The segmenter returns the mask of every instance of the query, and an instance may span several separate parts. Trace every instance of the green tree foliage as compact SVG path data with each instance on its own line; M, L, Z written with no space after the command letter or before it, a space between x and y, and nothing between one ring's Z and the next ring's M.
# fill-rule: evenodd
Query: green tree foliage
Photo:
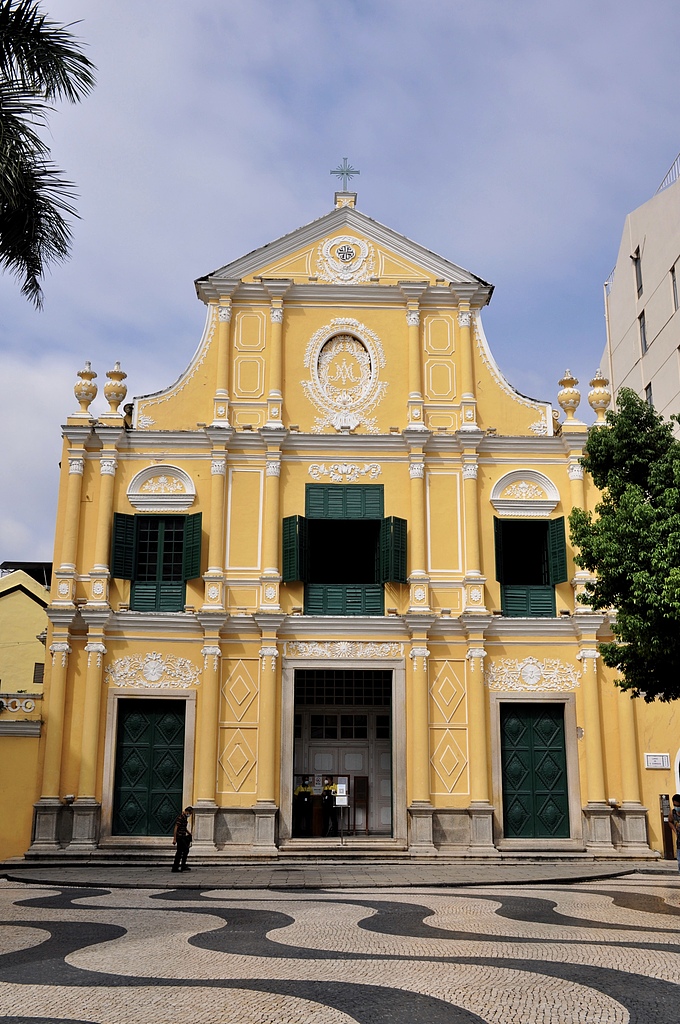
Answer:
M39 308L42 304L41 280L49 263L66 259L70 252L71 232L67 217L77 216L72 204L74 194L72 185L63 179L51 160L49 150L38 131L45 127L53 100L80 101L94 86L94 66L81 52L68 27L49 22L41 12L38 0L0 0L0 266L21 280L21 292Z
M607 413L607 425L590 430L583 462L603 496L593 515L575 508L570 515L571 541L579 549L576 564L596 574L596 581L588 586L585 601L595 609L615 608L614 642L599 645L604 663L622 673L616 684L633 695L665 701L680 698L680 443L673 435L673 427L632 391L624 388L618 394L618 412Z

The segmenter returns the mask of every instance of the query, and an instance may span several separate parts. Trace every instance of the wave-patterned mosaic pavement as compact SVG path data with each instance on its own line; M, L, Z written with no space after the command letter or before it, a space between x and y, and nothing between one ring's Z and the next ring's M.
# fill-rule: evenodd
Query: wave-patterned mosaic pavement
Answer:
M197 1024L472 1024L477 1021L498 1024L675 1024L680 1021L680 880L633 876L565 886L317 891L59 888L0 881L0 1021L14 1024L59 1022L72 1024L168 1024L175 1021Z

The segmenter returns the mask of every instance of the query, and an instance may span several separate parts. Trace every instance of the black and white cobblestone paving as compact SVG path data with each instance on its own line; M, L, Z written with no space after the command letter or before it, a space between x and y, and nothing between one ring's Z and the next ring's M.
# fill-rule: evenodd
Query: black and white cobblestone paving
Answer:
M468 1024L680 1024L680 879L628 877L572 885L313 891L66 888L0 880L0 1021L15 1024L168 1024L175 1021L191 1024Z

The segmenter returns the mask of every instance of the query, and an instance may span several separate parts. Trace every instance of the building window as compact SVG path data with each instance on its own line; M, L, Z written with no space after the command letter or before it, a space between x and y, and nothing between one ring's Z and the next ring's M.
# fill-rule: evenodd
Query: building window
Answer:
M115 513L113 526L111 570L112 577L131 580L130 606L133 611L149 611L175 612L184 610L186 581L200 576L201 530L201 513L190 515L131 515Z
M322 615L384 615L384 584L388 582L405 583L407 579L406 552L407 521L396 517L383 517L383 485L310 485L306 489L305 516L293 516L283 519L283 582L301 581L305 584L304 599L305 614Z
M650 383L645 386L645 399L647 403L650 407L653 407L652 384Z
M390 715L382 715L378 714L375 718L375 739L390 739L391 735L390 724Z
M44 663L34 663L33 680L33 685L42 685L44 681Z
M673 307L674 311L677 311L679 307L678 290L676 271L675 264L670 271L672 291Z
M366 714L341 714L340 720L341 739L366 739L368 736L368 718Z
M548 521L538 521L494 519L495 537L496 577L501 585L501 608L504 615L511 617L554 617L556 613L554 585L568 581L564 517Z
M639 328L641 349L643 354L646 353L648 347L646 325L646 318L644 310L638 318L639 322Z
M337 739L338 734L337 719L337 715L312 714L310 717L310 739Z
M635 279L638 299L640 298L643 292L643 287L641 266L640 249L638 247L632 257L635 273Z

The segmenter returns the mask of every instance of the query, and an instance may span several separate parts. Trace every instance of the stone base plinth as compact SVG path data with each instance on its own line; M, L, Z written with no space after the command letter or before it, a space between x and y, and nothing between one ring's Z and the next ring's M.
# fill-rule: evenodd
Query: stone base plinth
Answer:
M434 809L429 801L415 801L408 807L409 817L409 853L413 856L435 856L437 852L433 842L433 817Z

